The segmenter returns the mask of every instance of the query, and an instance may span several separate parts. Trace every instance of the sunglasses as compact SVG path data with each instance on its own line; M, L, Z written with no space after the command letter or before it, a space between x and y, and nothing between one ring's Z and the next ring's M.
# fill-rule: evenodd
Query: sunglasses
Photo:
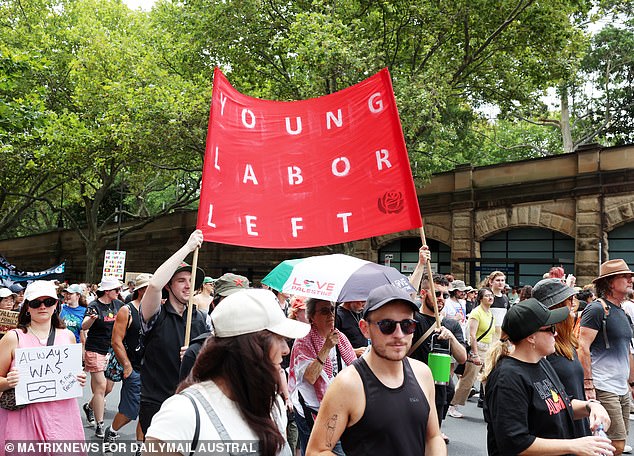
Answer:
M392 334L396 329L397 324L400 325L401 330L405 335L409 335L414 333L416 326L416 320L410 319L406 319L399 321L389 319L385 319L375 322L368 322L371 323L375 323L378 327L382 334L388 335Z
M40 300L35 300L29 301L28 306L31 308L36 309L40 307L42 303L48 308L49 307L55 306L57 304L58 300L54 298L46 298L48 299Z
M439 291L435 291L435 296L438 298L442 296L444 300L445 299L448 299L450 295L448 294L450 293L443 293Z
M334 306L330 306L332 307L323 307L319 309L316 313L323 315L330 315L334 314L335 309Z
M537 331L542 332L549 332L553 334L553 336L556 332L556 328L555 325L552 325L545 328L541 328Z

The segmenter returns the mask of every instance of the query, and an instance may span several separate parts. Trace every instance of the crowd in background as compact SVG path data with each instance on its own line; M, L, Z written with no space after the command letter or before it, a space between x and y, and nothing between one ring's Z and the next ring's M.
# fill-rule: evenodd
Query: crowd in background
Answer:
M124 284L112 277L104 277L99 284L36 281L25 288L19 283L0 289L0 309L18 313L17 331L0 328L5 334L0 346L0 390L8 390L19 381L10 354L15 348L42 345L51 332L52 344L78 343L83 345L83 371L89 373L92 398L79 408L66 401L28 405L23 411L1 411L7 418L3 438L84 439L81 414L98 439L115 443L122 427L138 418L136 440L190 438L177 422L194 424L186 410L187 403L206 411L213 407L227 428L217 428L204 438L242 438L247 434L260 441L267 454L310 454L316 443L310 439L325 395L339 373L372 350L367 334L362 331L366 300L340 303L288 295L277 289L252 295L248 278L230 272L214 280L198 268L190 344L182 346L192 267L182 262L203 240L194 232L186 244L152 274L144 273ZM605 353L609 344L607 330L621 308L629 319L630 337L634 306L629 268L622 262L613 273L606 269L594 283L581 287L560 267L554 267L534 286L510 287L503 272L493 271L475 288L449 275L415 272L410 280L418 292L411 297L417 308L413 315L411 333L409 356L426 364L434 348L433 336L452 356L450 381L435 384L434 411L440 429L444 417L463 418L461 407L475 394L489 428L489 454L505 454L527 448L544 449L538 435L544 429L525 429L500 410L499 403L510 394L521 402L524 392L521 385L509 393L504 390L503 368L529 382L538 377L565 401L559 404L575 420L549 423L566 429L560 434L544 433L546 438L589 439L577 444L577 450L594 445L606 454L632 451L625 443L628 429L614 429L614 410L608 410L611 418L585 400L599 398L607 408L630 405L630 390L614 395L595 386L590 361L577 353L594 349L594 335L601 339ZM611 313L602 306L596 311L597 287L622 276L628 278L623 298ZM104 423L105 400L116 381L122 381L118 411L112 423ZM67 414L68 433L61 435L42 422L37 407L49 413ZM541 419L533 398L525 399L530 421ZM603 419L609 440L591 436L592 432ZM507 432L517 436L512 451L496 432ZM271 364L262 372L252 368L270 354ZM256 316L263 312L280 325L262 324ZM329 449L336 454L347 454L339 440ZM32 433L16 430L31 420ZM120 373L111 372L113 361L118 361ZM425 252L421 249L419 267L424 268ZM609 300L609 290L599 289L600 296ZM436 310L443 322L435 330ZM83 372L77 374L82 386L87 380ZM585 307L596 310L592 321ZM294 320L305 326L291 326L286 321ZM562 446L562 455L576 452ZM630 345L624 357L629 366ZM252 388L263 390L253 397ZM441 433L447 445L451 437ZM278 309L271 314L271 301Z

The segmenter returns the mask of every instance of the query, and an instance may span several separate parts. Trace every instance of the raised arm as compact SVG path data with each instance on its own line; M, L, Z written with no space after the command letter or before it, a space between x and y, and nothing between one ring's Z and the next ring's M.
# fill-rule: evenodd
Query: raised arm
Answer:
M427 260L431 258L431 254L427 245L423 245L419 250L419 257L418 262L413 272L409 278L410 284L416 289L417 293L420 291L420 287L425 268L427 264Z
M178 267L190 253L201 246L203 241L202 230L195 230L190 236L187 242L158 268L154 274L148 285L147 290L141 301L141 312L144 321L149 321L153 315L157 312L161 303L162 291L165 286L170 280Z

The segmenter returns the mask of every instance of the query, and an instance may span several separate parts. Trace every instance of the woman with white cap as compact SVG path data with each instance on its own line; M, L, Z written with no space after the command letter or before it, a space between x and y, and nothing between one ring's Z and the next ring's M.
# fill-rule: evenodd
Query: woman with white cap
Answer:
M550 310L534 298L530 298L510 308L504 318L501 329L501 339L491 347L485 365L486 392L484 414L487 425L487 446L489 455L558 455L562 454L601 455L611 454L615 450L607 438L596 436L575 438L573 421L590 416L590 425L593 430L601 426L606 430L611 422L606 412L599 402L570 399L554 369L544 358L555 351L556 324L569 317L569 308ZM507 346L509 342L513 344L513 351Z
M112 331L117 313L124 303L118 299L122 284L117 278L104 276L97 291L97 299L89 304L82 325L82 330L89 330L86 341L84 358L85 370L91 374L91 387L93 395L89 403L85 403L83 407L88 424L95 426L95 437L104 438L104 428L103 424L105 396L113 389L113 382L105 377L104 372L107 361L106 355L111 346Z
M18 324L16 329L10 331L0 342L0 391L4 394L19 384L20 376L17 369L14 365L16 349L51 345L57 347L76 343L74 335L65 328L56 311L58 305L57 290L51 281L35 281L27 286L25 293L25 301L18 315ZM47 402L31 403L18 410L7 410L0 407L0 452L4 452L5 442L11 440L48 442L55 441L84 441L84 432L76 399L63 399ZM86 374L79 369L76 379L81 386L85 386Z
M197 358L190 376L178 388L179 392L164 402L159 412L155 415L147 432L146 445L156 440L190 442L194 452L198 442L208 441L259 441L257 453L266 456L291 454L285 439L286 419L285 407L279 392L280 378L279 374L282 357L290 351L285 338L300 338L307 335L310 325L286 318L273 292L261 289L245 289L227 296L211 314L215 335L208 340ZM254 449L247 444L247 450L253 453Z
M568 395L575 399L585 400L583 368L577 356L578 341L574 333L574 316L572 311L576 292L574 288L568 286L558 278L548 278L540 281L533 287L533 297L551 310L562 308L567 308L570 312L567 318L556 324L555 352L546 357L562 382ZM588 419L574 421L576 437L591 435Z

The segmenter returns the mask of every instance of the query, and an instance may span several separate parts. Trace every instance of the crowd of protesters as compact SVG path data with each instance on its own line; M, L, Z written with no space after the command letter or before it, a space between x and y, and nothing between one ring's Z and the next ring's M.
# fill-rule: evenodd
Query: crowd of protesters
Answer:
M15 329L0 326L0 445L9 440L82 440L90 436L82 424L82 415L96 438L108 443L118 441L120 428L137 419L136 441L257 440L261 455L340 454L447 454L451 438L440 431L444 418L463 419L462 407L471 396L477 395L487 429L488 454L619 454L632 450L626 444L634 375L632 363L632 272L622 259L603 263L598 278L585 288L576 287L575 278L556 266L533 286L510 287L503 272L494 270L475 288L449 275L427 274L429 251L421 247L419 262L409 280L417 292L410 295L390 284L367 291L367 300L340 303L287 295L280 290L254 289L246 277L228 272L215 280L198 267L195 272L196 283L191 287L192 267L183 261L202 244L202 232L195 230L184 245L153 272L140 274L126 284L106 275L98 284L62 284L41 280L0 289L0 309L17 314ZM4 407L21 378L14 362L15 348L75 344L83 346L83 366L75 375L82 388L90 374L91 399L80 405L71 399ZM435 353L448 353L451 359L449 381L439 381L428 365ZM111 424L104 421L106 398L117 381L122 381L117 412ZM188 309L192 293L193 311Z

